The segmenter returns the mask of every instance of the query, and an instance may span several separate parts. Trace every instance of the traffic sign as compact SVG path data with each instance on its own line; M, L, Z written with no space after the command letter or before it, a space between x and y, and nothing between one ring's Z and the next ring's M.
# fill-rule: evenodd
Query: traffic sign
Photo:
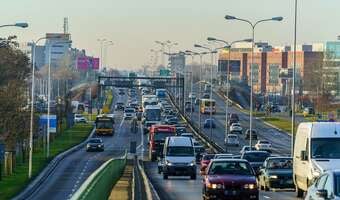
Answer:
M51 115L49 116L50 126L50 133L56 133L57 118L56 115ZM39 120L39 124L40 128L42 126L47 126L47 123L48 115L41 115Z
M5 145L4 144L0 144L0 161L4 159L5 149Z

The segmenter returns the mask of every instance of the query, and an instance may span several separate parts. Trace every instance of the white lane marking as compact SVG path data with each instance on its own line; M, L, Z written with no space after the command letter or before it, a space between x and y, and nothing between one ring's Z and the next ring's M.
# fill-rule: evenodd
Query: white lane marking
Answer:
M271 197L267 196L262 196L267 199L271 199Z

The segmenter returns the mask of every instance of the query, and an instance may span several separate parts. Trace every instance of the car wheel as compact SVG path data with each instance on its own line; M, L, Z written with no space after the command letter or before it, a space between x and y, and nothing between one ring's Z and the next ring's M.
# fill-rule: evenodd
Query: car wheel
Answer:
M164 173L163 174L163 179L166 180L168 179L168 174Z

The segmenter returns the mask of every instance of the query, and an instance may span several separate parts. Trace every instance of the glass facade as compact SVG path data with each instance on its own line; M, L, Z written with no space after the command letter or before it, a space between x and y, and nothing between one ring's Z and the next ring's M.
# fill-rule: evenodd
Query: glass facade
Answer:
M270 64L269 67L269 84L278 84L279 82L280 66L279 64Z

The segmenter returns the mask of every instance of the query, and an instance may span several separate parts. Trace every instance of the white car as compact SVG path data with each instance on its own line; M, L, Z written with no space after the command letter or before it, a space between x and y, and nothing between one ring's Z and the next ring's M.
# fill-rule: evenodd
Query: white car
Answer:
M125 108L124 111L124 119L131 119L136 117L136 112L135 108L132 108L128 107L130 108Z
M243 128L242 128L240 123L233 123L230 127L230 132L233 133L237 132L241 134L242 134Z
M196 99L196 94L194 93L189 93L189 99Z
M226 139L226 145L231 146L237 146L238 148L239 144L239 140L237 135L235 134L228 134L227 138Z
M83 115L79 114L75 114L74 117L74 122L77 123L87 123L87 121Z
M340 179L340 169L335 169L337 170L329 170L321 174L320 175L313 183L308 189L307 192L305 199L312 199L317 200L321 199L336 200L340 200L340 193L339 189Z
M258 140L256 144L255 145L256 150L261 151L267 151L271 152L272 148L271 144L267 141L265 140Z
M249 151L254 151L257 149L255 147L251 147L251 149L249 145L245 145L245 147L244 145L240 151L241 156L244 152Z

